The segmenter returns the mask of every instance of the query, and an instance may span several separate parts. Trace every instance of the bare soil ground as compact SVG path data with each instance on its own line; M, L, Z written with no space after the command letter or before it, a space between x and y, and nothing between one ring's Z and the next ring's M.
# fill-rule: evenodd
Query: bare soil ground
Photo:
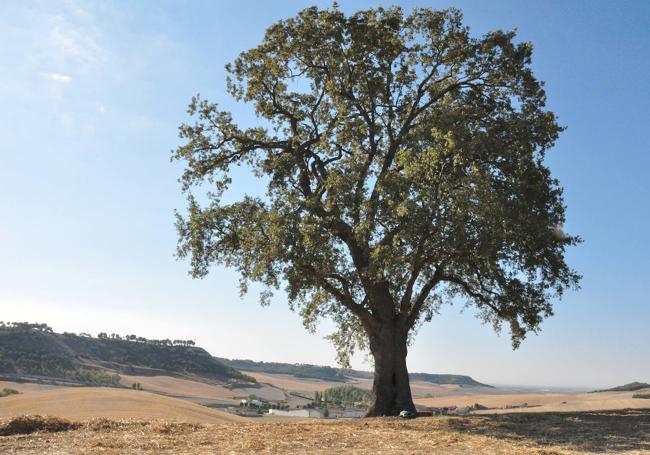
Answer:
M456 394L445 396L436 396L432 398L421 398L415 399L416 404L432 407L453 406L470 406L475 403L490 407L504 408L510 406L526 403L529 407L518 409L488 410L484 413L507 412L570 412L643 408L647 408L650 404L640 399L635 399L631 396L636 392L601 392L597 393L578 393L574 394L550 393L506 393L496 394L492 393L482 394Z
M368 390L372 389L372 379L352 378L345 382L328 381L311 378L300 378L292 375L254 372L244 371L245 374L255 377L259 382L270 384L289 391L307 394L312 394L316 391L322 391L327 388L340 386L346 384ZM439 385L424 381L411 381L411 390L414 397L423 397L429 394L437 396L452 394L460 392L485 392L493 389L479 388L462 388L457 385L449 384Z
M98 420L71 422L58 419L17 419L0 421L0 454L155 454L278 453L319 454L323 453L382 454L524 454L551 455L617 453L630 455L650 453L650 409L600 412L519 414L459 417L435 417L404 420L393 418L258 424L252 423L208 424L173 423L168 421Z
M272 384L277 387L287 390L306 393L312 393L316 391L321 391L327 388L340 386L344 384L343 382L328 381L310 378L301 378L286 374L277 374L243 371L243 373L254 377L256 380L262 383Z
M246 422L248 420L223 411L213 409L183 400L162 396L144 391L110 388L74 387L31 392L0 398L0 417L12 417L28 414L48 415L78 420L85 420L99 417L116 418L161 419L200 423Z
M29 393L37 391L47 390L57 388L58 386L42 384L32 383L27 383L29 382L22 383L6 381L0 381L0 389L5 388L11 388L16 390L22 393Z
M460 387L456 385L439 385L415 380L411 385L415 403L419 407L470 406L476 403L492 408L503 408L527 403L527 407L519 409L489 409L487 413L508 412L569 412L645 408L650 406L647 400L632 398L633 392L565 393L527 393L477 387ZM321 391L329 387L338 386L343 383L275 374L247 373L256 377L260 383L260 388L236 388L231 390L218 383L210 383L169 376L122 376L122 384L128 387L135 382L139 382L145 391L181 399L185 402L196 403L213 407L238 406L240 399L252 394L269 401L285 400L292 406L308 404L310 400L300 396L311 397L315 391ZM53 398L61 390L77 390L76 394L81 394L88 388L71 388L37 384L8 382L0 382L0 387L10 387L19 390L25 407L15 410L38 414L49 413L49 408L42 407L54 399L44 401L27 399L34 394L49 390ZM87 413L84 417L88 418L104 416L101 403L95 401L92 406L96 414ZM371 380L348 380L348 384L367 389L371 388ZM10 416L8 407L1 405L9 403L17 397L9 397L0 402L0 416ZM128 405L125 398L121 401L122 411L139 406L137 402ZM116 389L98 389L112 391L117 394ZM102 395L91 394L99 399ZM141 398L143 395L128 395Z
M223 384L201 382L199 381L163 375L149 376L121 375L120 384L129 387L134 383L139 383L143 390L210 405L236 405L239 401L234 397L241 393L228 389Z
M282 374L263 373L244 371L245 374L255 377L261 383L268 384L288 392L293 392L308 396L313 396L314 392L323 390L332 387L337 387L345 384L368 390L372 388L372 379L352 378L345 382L328 381L311 378L300 378L292 375ZM494 389L479 387L462 387L452 384L435 384L424 381L411 381L411 390L414 398L423 398L428 396L467 395L472 395L490 393L494 393ZM306 404L301 402L296 404ZM255 393L259 396L265 396Z
M301 378L285 374L275 374L243 371L246 374L252 376L260 383L264 385L263 389L250 390L250 392L261 398L268 400L285 399L292 408L298 405L303 406L311 402L311 400L300 397L313 397L315 391L322 391L328 388L340 386L346 383L341 382L328 381L312 378ZM284 398L278 398L277 394L268 394L273 390L284 393ZM238 393L242 393L245 389L236 389Z

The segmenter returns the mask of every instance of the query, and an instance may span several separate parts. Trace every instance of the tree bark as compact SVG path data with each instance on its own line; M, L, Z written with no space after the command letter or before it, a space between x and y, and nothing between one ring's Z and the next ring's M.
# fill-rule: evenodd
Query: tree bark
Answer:
M366 415L367 417L384 416L395 416L404 410L415 413L416 409L412 399L406 362L407 350L407 336L408 330L400 323L391 321L383 324L369 335L370 349L374 357L375 368L373 386L373 396L371 405Z

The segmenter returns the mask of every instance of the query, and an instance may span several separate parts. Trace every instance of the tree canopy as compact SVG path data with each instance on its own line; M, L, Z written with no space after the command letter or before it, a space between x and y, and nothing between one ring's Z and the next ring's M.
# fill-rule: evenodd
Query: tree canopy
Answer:
M564 262L565 249L580 239L564 233L565 211L561 188L543 160L563 129L545 105L546 94L531 70L532 44L515 41L515 32L493 31L479 38L471 37L459 10L416 9L406 15L399 7L371 9L347 16L335 6L329 9L309 8L268 28L261 45L242 53L228 68L227 91L238 101L252 103L261 124L244 129L215 104L196 96L188 109L196 122L180 126L180 137L185 141L172 155L186 164L181 181L189 203L187 213L177 215L180 257L190 257L193 276L204 277L214 263L236 268L241 276L243 291L251 280L267 286L261 300L267 303L273 289L284 288L291 307L300 313L311 330L319 317L332 317L340 330L331 336L344 366L355 348L373 347L373 337L387 324L395 324L407 335L432 316L442 303L460 299L477 309L477 316L498 330L505 321L515 347L552 312L551 300L578 283L580 276ZM231 204L222 200L231 183L232 166L246 166L266 188L265 196L248 195ZM206 189L210 191L200 204L195 194Z

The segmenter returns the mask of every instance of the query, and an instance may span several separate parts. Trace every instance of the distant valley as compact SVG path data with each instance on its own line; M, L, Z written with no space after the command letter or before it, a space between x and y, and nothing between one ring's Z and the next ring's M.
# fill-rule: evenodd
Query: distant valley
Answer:
M347 369L338 369L328 366L230 359L215 357L189 340L151 340L135 335L122 335L101 333L94 337L89 334L55 333L47 324L17 323L0 323L0 377L30 380L50 381L81 385L120 385L122 376L154 376L169 375L226 384L231 387L258 386L254 377L241 371L261 373L291 375L300 378L344 383L352 381L372 379L372 372ZM468 376L447 374L412 373L410 379L435 384L450 384L462 387L492 387L480 383Z
M212 355L189 340L149 340L135 335L99 334L93 337L88 334L56 333L45 324L15 323L0 323L0 389L14 390L19 393L1 398L0 417L18 413L37 414L58 409L59 414L71 418L107 415L109 409L113 417L157 417L171 405L179 419L210 422L230 417L213 412L228 410L236 413L242 401L254 399L284 409L306 408L312 405L316 396L344 386L364 392L372 388L372 373L366 371L339 369L327 366L219 358ZM462 407L471 408L477 413L546 412L567 412L648 407L649 384L638 382L595 393L536 391L485 385L465 375L413 373L411 377L411 392L418 408ZM60 395L84 403L82 415L80 407L56 408ZM103 392L91 392L90 387L102 386Z
M181 340L150 340L132 335L125 336L100 334L95 338L87 334L55 333L46 324L14 323L0 323L0 376L29 380L50 381L82 385L106 385L119 386L121 375L145 375L150 376L171 374L224 382L255 383L254 379L222 363L201 348L193 346L193 342Z
M332 367L307 364L295 364L272 362L258 362L249 360L218 358L220 362L235 369L246 371L254 372L278 374L287 374L295 376L299 378L309 378L333 381L345 382L351 379L372 379L374 373L367 371L363 371L351 369L337 369ZM451 384L463 387L485 387L492 388L492 386L480 383L468 376L463 375L445 374L411 373L410 378L414 381L422 381L429 382L433 384Z

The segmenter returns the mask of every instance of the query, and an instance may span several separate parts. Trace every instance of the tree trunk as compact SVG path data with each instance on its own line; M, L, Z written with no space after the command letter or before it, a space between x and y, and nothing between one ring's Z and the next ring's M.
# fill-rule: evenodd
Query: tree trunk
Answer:
M370 349L374 357L375 365L372 403L366 415L367 417L382 416L394 416L405 410L411 412L416 412L412 399L408 373L406 365L407 347L407 331L399 324L392 322L388 324L383 324L369 335Z

